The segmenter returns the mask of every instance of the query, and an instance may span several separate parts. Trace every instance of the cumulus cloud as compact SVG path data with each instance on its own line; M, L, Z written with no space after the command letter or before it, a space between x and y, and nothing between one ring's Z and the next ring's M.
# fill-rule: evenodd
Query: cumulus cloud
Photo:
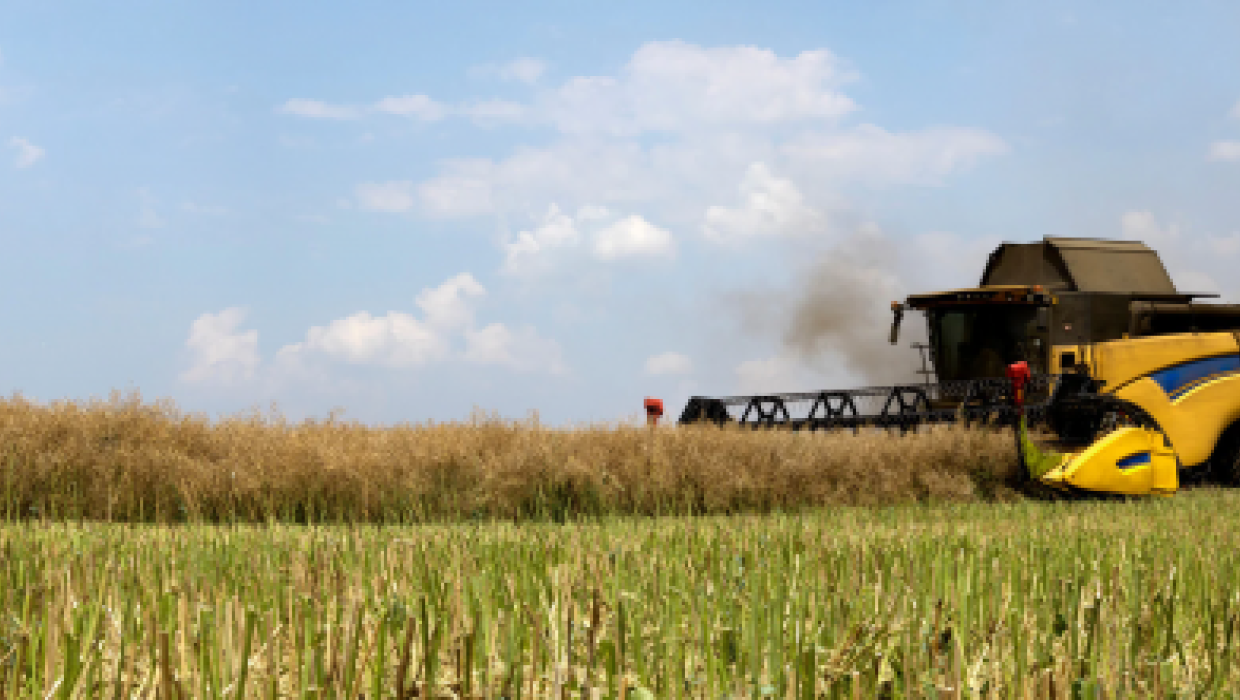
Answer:
M719 242L737 240L745 237L812 233L822 230L827 220L823 214L805 203L805 199L795 183L787 179L776 177L765 164L760 162L751 164L739 186L740 207L710 206L706 212L703 230L707 238Z
M649 131L681 131L735 124L770 125L792 121L837 119L853 111L857 105L837 89L855 76L827 50L806 51L792 58L781 58L772 51L749 46L705 48L678 41L648 43L638 49L617 77L576 77L542 97L540 108L559 130L575 133L633 133Z
M631 215L608 226L597 233L594 242L594 253L597 258L604 260L613 260L632 257L672 257L676 253L672 235L667 231L653 225L638 215Z
M579 244L580 237L575 219L560 210L556 204L551 204L539 224L530 230L524 230L500 243L506 256L501 271L513 275L531 275L545 272L553 263L553 256L560 250Z
M946 176L970 168L983 158L1001 155L1008 151L1007 144L997 136L980 129L957 127L936 127L912 132L894 133L872 124L864 124L852 129L806 133L784 145L783 154L797 169L838 180L848 180L880 185L901 184L940 185Z
M45 156L45 150L23 138L18 137L14 137L10 139L9 145L15 152L13 164L15 168L22 169L27 168L33 165L39 161Z
M295 353L318 353L354 364L372 364L399 368L421 365L434 360L444 359L448 348L441 337L425 323L405 313L392 312L380 317L374 317L364 310L345 318L333 320L325 326L315 326L309 329L303 342L282 348L280 354L286 356Z
M538 92L529 103L481 102L459 110L480 122L551 126L560 136L545 145L519 147L502 159L445 160L438 174L418 184L421 210L433 216L465 217L526 211L554 202L569 208L591 203L638 211L647 220L697 207L717 207L709 229L721 235L755 227L766 231L792 222L803 228L813 209L836 207L839 187L859 183L877 186L942 184L946 177L1009 150L1002 138L981 129L946 126L897 133L872 124L849 126L843 122L857 107L841 90L855 75L827 50L809 51L787 58L755 47L701 47L681 42L654 42L640 47L616 75L579 76ZM736 175L745 174L739 206L722 206L736 190Z
M645 362L644 367L645 373L651 375L673 375L688 374L693 371L693 364L690 358L683 354L672 351L668 351L648 358Z
M486 290L470 273L461 273L449 279L438 287L424 290L416 297L416 304L424 312L427 322L431 327L442 330L451 330L473 325L475 300L485 296Z
M1211 144L1208 156L1210 160L1223 161L1240 161L1240 141L1218 141Z
M459 361L476 364L504 366L521 371L564 372L565 368L559 344L540 335L528 325L515 330L504 323L491 323L479 328L475 320L477 303L486 296L486 289L470 274L462 272L434 288L425 289L414 299L421 316L401 311L390 311L381 317L362 311L310 328L302 341L284 346L277 352L277 364L282 367L303 369L317 361L326 360L358 365L407 370L442 362Z
M379 183L361 183L355 187L355 197L359 208L369 211L389 213L402 213L411 210L415 204L414 184L409 181L394 181Z
M639 215L620 216L608 208L592 205L580 206L574 215L566 212L552 203L534 227L503 238L500 243L505 255L502 272L509 275L530 278L545 274L566 263L575 251L583 249L582 241L592 241L588 249L596 261L607 263L636 258L669 258L675 256L675 243L671 233L649 222Z
M240 331L239 327L246 317L245 309L237 307L231 307L216 313L204 313L191 324L189 336L185 344L190 354L190 367L181 374L181 380L192 383L219 382L227 383L253 377L260 363L257 330Z

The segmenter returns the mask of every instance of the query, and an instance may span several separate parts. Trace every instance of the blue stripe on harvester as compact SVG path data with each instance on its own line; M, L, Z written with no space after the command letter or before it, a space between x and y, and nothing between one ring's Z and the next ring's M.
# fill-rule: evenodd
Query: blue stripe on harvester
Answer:
M1153 373L1149 376L1160 385L1168 396L1173 396L1181 389L1197 381L1210 376L1240 371L1240 356L1234 355L1229 355L1193 361L1178 365Z
M1151 452L1140 452L1117 461L1116 466L1120 469L1126 469L1151 463Z

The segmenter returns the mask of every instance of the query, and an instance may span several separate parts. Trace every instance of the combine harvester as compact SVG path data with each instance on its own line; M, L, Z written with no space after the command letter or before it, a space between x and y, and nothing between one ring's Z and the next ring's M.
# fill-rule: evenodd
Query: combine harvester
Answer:
M770 395L690 398L678 423L704 422L810 430L873 427L909 430L928 423L982 422L1014 426L1021 460L1032 478L1059 490L1133 495L1174 493L1181 481L1240 484L1240 304L1202 304L1195 300L1218 295L1177 292L1157 253L1140 242L1049 237L1038 243L1000 245L990 256L978 287L909 296L904 303L894 302L890 342L895 344L905 310L924 311L929 333L929 344L913 345L922 353L923 384Z

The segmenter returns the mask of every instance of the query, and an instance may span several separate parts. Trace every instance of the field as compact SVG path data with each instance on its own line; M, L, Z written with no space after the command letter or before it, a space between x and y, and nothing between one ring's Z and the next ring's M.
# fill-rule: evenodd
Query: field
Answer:
M5 697L151 697L160 688L162 697L397 697L494 697L526 698L913 697L1209 697L1240 686L1240 664L1236 664L1240 532L1234 525L1240 494L1199 489L1170 499L1133 502L983 504L831 509L796 515L677 518L609 518L578 524L458 524L438 526L133 525L24 522L0 527L0 677Z
M0 698L358 698L899 698L1218 697L1240 688L1240 592L1239 492L1198 488L1168 499L1043 503L1016 492L1011 433L942 428L900 438L880 432L826 435L608 426L561 430L481 416L470 423L376 428L337 421L294 424L259 414L215 421L116 396L110 402L40 406L17 399L0 402L0 509Z
M1011 432L941 429L901 439L882 431L826 435L664 427L652 431L643 426L587 426L554 430L530 420L515 423L480 414L466 423L374 427L336 420L296 423L257 413L216 420L181 413L168 403L145 403L135 395L87 404L62 403L43 406L16 398L0 401L0 517L88 518L113 522L422 522L483 519L564 520L580 516L755 513L826 506L991 499L1008 495L1017 467Z

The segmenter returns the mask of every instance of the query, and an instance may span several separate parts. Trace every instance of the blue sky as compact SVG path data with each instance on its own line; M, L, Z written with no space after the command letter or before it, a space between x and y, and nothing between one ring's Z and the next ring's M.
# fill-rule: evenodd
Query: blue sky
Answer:
M343 408L345 417L376 423L464 419L476 408L518 419L534 411L556 425L634 416L644 395L663 396L674 413L692 393L811 389L911 378L915 353L885 346L888 302L910 292L974 284L994 244L1057 235L1141 238L1160 250L1180 288L1240 295L1240 6L1233 2L784 2L754 3L76 2L0 0L0 328L0 389L38 400L85 399L133 389L212 416L275 404L294 420Z

